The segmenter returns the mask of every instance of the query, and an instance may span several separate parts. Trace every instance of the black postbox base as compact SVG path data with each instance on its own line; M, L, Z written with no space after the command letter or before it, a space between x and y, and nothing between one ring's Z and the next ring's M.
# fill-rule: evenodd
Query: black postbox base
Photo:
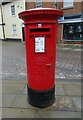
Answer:
M45 91L41 91L33 90L27 86L28 96L28 101L32 106L40 108L44 108L49 106L53 104L55 100L55 86L51 89Z

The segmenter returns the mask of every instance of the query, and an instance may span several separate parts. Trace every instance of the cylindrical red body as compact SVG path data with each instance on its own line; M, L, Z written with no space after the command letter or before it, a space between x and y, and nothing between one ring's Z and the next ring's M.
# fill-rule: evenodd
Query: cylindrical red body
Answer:
M45 94L44 91L45 91L47 95L49 91L53 92L52 94L53 100L54 102L54 95L55 77L55 70L56 52L56 44L57 26L57 20L62 14L62 12L58 10L49 8L50 9L33 9L22 12L19 15L20 18L24 20L25 28L25 32L26 50L26 58L27 68L27 72L28 88L30 89L27 91L32 93L28 93L29 97L29 99L32 99L31 96L33 94L32 98L36 92L38 91L40 95L42 91ZM40 105L40 107L49 106L47 105ZM35 106L39 106L38 105L34 105L32 101L31 104ZM43 100L40 96L41 99L43 103ZM51 103L51 97L50 100L49 102ZM44 98L45 95L43 95L43 99ZM47 98L48 99L50 96L47 97ZM34 90L35 92L33 92Z

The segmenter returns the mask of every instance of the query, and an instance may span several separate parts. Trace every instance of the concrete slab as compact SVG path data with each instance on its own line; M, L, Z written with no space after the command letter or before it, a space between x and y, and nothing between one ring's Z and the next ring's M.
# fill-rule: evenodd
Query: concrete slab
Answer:
M0 94L0 107L2 107L2 94Z
M64 111L76 111L75 106L72 101L70 97L66 96L56 96L55 99L55 103L47 108L46 109L52 110L57 111L55 110Z
M34 118L35 116L35 110L26 109L22 109L8 108L3 108L2 110L2 114L3 118Z
M25 84L3 84L2 87L2 93L5 94L22 94L23 90L24 90Z
M49 107L48 107L44 109L55 110L61 110L72 111L76 111L75 108L75 107L72 101L71 102L71 98L66 96L57 96L54 104ZM34 109L39 109L37 108L36 108L29 104L27 99L27 95L17 95L15 100L12 106L14 108L19 108L23 109L21 108L25 109L23 108Z
M69 85L68 84L64 85L64 87L66 95L73 96L81 96L81 85L80 84L76 84L72 85L73 84Z
M81 102L81 97L72 97L72 99L76 107L76 111L81 111L81 108L83 112L83 109L80 107L82 107Z
M20 80L4 80L3 79L2 84L6 83L5 84L7 83L8 84L20 84L27 83L27 80L22 80L18 79Z
M36 109L36 108L32 106L28 103L28 99L27 95L17 95L15 100L12 106L14 108L23 108Z
M62 81L61 79L59 80L60 79L56 80L56 84L65 85L67 84L70 85L73 83L69 81Z
M2 97L2 107L11 107L11 106L15 99L16 95L14 94L3 94Z
M55 87L55 93L56 97L58 95L65 95L65 91L64 90L63 85L59 84L56 84Z
M2 79L0 79L0 84L2 84ZM1 72L0 74L1 76Z
M41 110L36 110L35 118L81 118L81 112L75 112L61 111L57 111L47 110L39 109Z
M23 92L24 95L27 95L27 84L26 84L24 89Z
M0 120L2 119L2 108L0 108Z
M2 84L0 84L0 95L2 92Z

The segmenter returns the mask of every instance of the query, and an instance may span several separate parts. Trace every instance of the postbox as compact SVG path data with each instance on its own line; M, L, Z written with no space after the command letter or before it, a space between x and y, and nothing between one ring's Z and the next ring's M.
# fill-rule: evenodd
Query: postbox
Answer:
M56 53L56 44L57 26L57 19L63 14L62 11L51 8L43 8L39 9L30 9L19 13L19 18L23 20L25 25L25 36L26 54L27 73L27 81L28 99L29 103L34 106L37 107L41 108L46 107L53 104L55 100L55 71Z

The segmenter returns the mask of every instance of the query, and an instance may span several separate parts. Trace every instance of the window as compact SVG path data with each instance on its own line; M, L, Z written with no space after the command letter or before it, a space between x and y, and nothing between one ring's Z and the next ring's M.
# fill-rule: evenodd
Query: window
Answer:
M58 9L58 0L55 0L55 8Z
M13 24L12 27L12 31L13 35L17 35L16 32L17 34L16 24Z
M74 0L62 0L64 1L63 4L63 8L73 7Z
M38 8L42 8L42 0L35 0L35 7Z
M67 19L76 19L81 18L81 12L80 14L70 16L66 16L64 17L65 21Z
M15 5L12 5L11 8L11 15L14 16L15 16Z
M63 39L66 40L71 40L72 42L72 40L76 41L80 41L83 40L83 23L66 23L64 24L63 25Z

